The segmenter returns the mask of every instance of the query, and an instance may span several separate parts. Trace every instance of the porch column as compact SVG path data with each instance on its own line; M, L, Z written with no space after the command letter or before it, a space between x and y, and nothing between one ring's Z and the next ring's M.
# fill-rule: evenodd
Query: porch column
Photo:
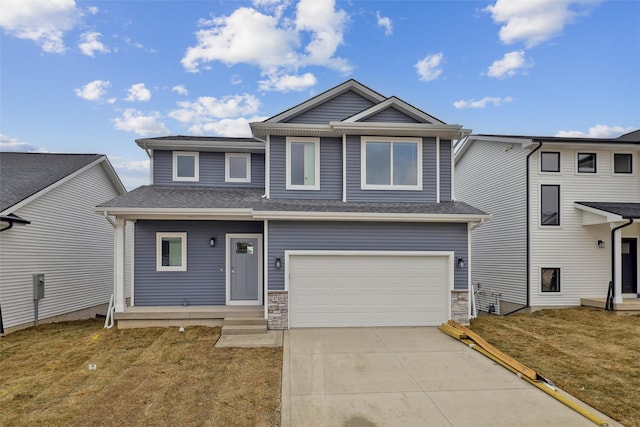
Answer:
M125 312L125 285L124 281L125 263L125 232L126 220L120 218L116 218L115 223L114 235L115 239L114 252L114 294L115 312Z
M622 289L622 230L618 230L612 234L614 234L612 243L614 254L614 258L615 262L611 267L615 277L614 286L614 303L619 304L623 304ZM611 224L614 229L616 224Z

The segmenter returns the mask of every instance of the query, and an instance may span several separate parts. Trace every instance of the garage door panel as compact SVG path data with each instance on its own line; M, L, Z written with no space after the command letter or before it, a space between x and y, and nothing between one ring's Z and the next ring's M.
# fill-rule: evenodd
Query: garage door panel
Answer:
M447 320L450 265L447 256L430 256L348 255L344 256L328 255L292 255L289 259L289 301L290 323L292 327L331 326L366 326L437 325Z

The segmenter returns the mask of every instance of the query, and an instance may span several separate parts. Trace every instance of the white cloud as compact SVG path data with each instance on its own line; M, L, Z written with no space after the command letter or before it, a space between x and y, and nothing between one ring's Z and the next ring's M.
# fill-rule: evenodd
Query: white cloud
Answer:
M207 123L222 118L227 118L256 113L260 106L260 100L251 94L227 96L220 99L213 97L200 97L194 102L183 101L176 103L180 108L170 112L168 116L183 123Z
M94 80L79 88L74 89L76 95L84 99L91 101L98 101L101 97L107 93L107 90L110 86L110 82L102 80Z
M393 26L391 19L388 17L381 16L379 11L377 11L376 14L377 22L378 26L383 28L385 31L385 35L387 36L391 35L393 30L392 26Z
M46 150L35 146L29 143L21 141L15 138L0 134L0 151L11 152L46 152Z
M555 137L574 137L597 138L614 138L632 131L636 130L636 127L609 126L601 124L598 124L589 128L587 132L572 130L574 131L565 131L561 130L556 133Z
M188 91L184 85L177 85L172 88L172 91L184 96L188 95Z
M237 137L250 137L252 136L249 124L251 122L263 121L268 117L253 116L255 117L247 118L223 119L223 120L205 123L201 123L195 124L188 129L192 134L201 135L206 134L218 136Z
M473 108L484 108L490 104L494 106L500 106L506 103L509 103L513 101L512 97L508 96L503 98L499 97L484 97L478 100L473 99L465 100L460 100L453 103L454 107L458 109Z
M514 51L505 54L502 59L494 61L491 66L488 67L488 76L495 78L505 78L514 76L521 69L525 69L530 67L532 63L527 63L524 51Z
M436 79L443 71L441 67L443 56L442 52L435 54L426 56L415 65L416 68L421 81L430 81Z
M127 189L131 190L142 185L148 185L149 183L150 160L136 160L122 157L115 155L108 155L109 160L118 173L118 175Z
M135 84L131 86L128 90L128 96L124 99L129 102L142 101L149 101L151 98L151 92L146 88L144 83L138 83L140 84Z
M6 33L16 38L32 40L45 52L52 53L63 53L66 49L63 39L64 33L74 28L79 21L82 13L76 6L75 0L52 0L48 1L36 0L2 0L2 13L0 13L0 27L4 29Z
M283 92L294 91L300 91L313 86L317 83L316 77L311 73L306 73L302 76L292 75L270 76L265 80L258 81L260 90L271 91L279 91Z
M529 48L548 40L560 34L565 26L573 21L577 16L589 13L602 0L497 0L494 5L487 6L484 10L490 13L495 23L502 24L499 34L501 41L506 44L510 44L522 41Z
M95 52L104 53L109 53L110 51L103 43L98 40L103 34L96 32L86 32L81 35L81 40L78 46L83 54L93 57L95 56Z
M112 120L114 123L116 129L135 133L142 136L161 135L170 133L169 131L161 121L160 115L156 112L152 112L146 115L138 110L132 109L125 109L122 116Z

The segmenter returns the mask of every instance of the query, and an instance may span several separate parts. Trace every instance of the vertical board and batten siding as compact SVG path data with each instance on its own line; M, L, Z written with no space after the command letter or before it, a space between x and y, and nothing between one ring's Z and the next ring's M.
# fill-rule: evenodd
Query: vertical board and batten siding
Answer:
M320 190L286 190L286 137L280 136L270 136L270 143L270 198L311 199L336 200L342 199L342 142L340 138L320 138Z
M450 140L440 140L440 160L439 164L440 170L439 169L440 179L440 202L446 202L451 201L452 195L451 196L452 188L452 172L451 168L452 164L452 144Z
M225 262L226 258L225 233L263 233L263 222L221 221L171 221L137 220L135 228L135 253L134 302L135 306L179 306L185 303L189 305L226 305L226 283ZM187 272L156 272L156 232L187 232ZM212 236L216 236L216 247L209 247L209 241Z
M373 201L384 202L437 202L436 157L436 138L423 138L422 155L423 162L422 167L422 191L392 190L365 190L361 189L361 136L348 135L347 140L347 202L369 202Z
M199 181L195 182L185 181L172 181L173 171L172 167L173 155L173 151L154 150L153 167L153 185L190 186L231 187L264 187L265 177L265 166L264 161L265 157L263 153L251 153L251 183L241 183L235 182L229 183L225 182L225 152L199 152Z
M40 320L108 303L113 290L114 228L101 216L94 212L94 207L119 195L101 165L96 165L15 211L15 214L32 222L24 226L17 225L0 234L0 299L5 328L20 326L34 321L33 285L32 273L45 273L45 297L39 303L39 316Z
M341 121L362 111L374 105L373 102L352 91L348 91L313 108L287 120L288 123L317 124L327 124L332 121Z
M471 236L472 256L471 277L472 283L479 283L482 289L501 293L501 300L526 305L526 156L530 150L516 148L506 151L507 144L496 142L475 142L455 165L455 192L457 200L463 201L492 215L491 219L475 229Z
M401 112L395 108L389 107L373 115L362 120L362 122L368 122L391 123L421 123L413 118Z
M579 305L581 297L606 297L610 275L611 238L609 224L593 225L582 225L583 212L574 206L574 201L623 202L638 202L640 187L637 164L637 155L634 161L635 173L628 175L613 175L612 158L613 152L594 149L584 150L560 150L543 145L542 149L531 156L531 209L530 213L532 237L531 244L531 306ZM560 184L560 226L540 226L540 186L546 184ZM540 293L540 271L541 267L561 267L561 293ZM561 173L540 173L539 158L540 151L561 151ZM597 152L597 174L577 173L576 158L578 152ZM638 237L638 227L631 226L623 229L623 237ZM605 249L597 248L597 240L604 240Z
M280 257L284 263L284 250L337 250L360 251L453 251L455 257L467 258L467 223L417 223L365 222L331 222L269 221L268 262L268 285L270 290L284 290L284 266L280 269L275 269L275 258ZM468 289L467 268L454 270L454 289Z

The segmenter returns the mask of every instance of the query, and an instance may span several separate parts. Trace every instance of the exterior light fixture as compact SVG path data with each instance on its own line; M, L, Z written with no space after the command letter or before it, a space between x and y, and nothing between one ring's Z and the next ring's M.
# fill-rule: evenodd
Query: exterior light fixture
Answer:
M282 265L281 259L282 258L279 257L275 258L275 267L276 269L280 269Z
M458 258L457 261L457 268L460 269L464 269L465 267L465 262L463 258Z
M210 247L215 247L216 243L216 237L214 236L210 238L209 243Z
M597 243L597 247L600 248L605 248L605 242L602 240L598 240Z

